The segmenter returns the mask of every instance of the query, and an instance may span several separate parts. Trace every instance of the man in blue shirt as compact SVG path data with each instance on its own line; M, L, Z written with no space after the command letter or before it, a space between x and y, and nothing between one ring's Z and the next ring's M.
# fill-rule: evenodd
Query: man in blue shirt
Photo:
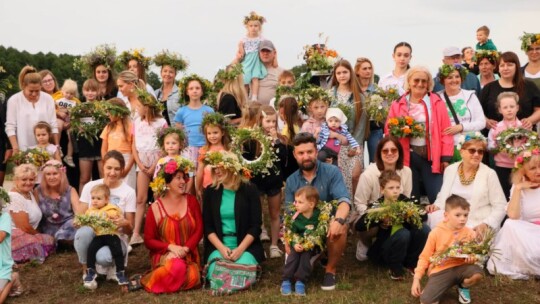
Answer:
M285 203L287 206L294 202L294 195L297 190L303 186L308 185L316 187L319 192L320 200L325 201L338 200L338 206L334 220L330 223L327 238L328 263L326 267L326 271L323 282L321 286L322 290L335 290L335 274L337 264L344 251L346 244L347 230L348 226L346 222L351 206L350 198L341 173L338 167L318 161L317 157L316 140L311 133L298 133L293 140L294 150L294 156L299 166L299 170L290 175L286 182L285 195Z

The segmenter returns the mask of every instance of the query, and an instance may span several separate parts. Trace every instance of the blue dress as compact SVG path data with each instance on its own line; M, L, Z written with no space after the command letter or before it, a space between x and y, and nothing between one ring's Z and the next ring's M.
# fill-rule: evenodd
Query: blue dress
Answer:
M267 74L267 70L262 62L259 57L259 44L264 40L261 36L254 38L250 38L246 37L242 39L245 53L244 57L242 61L244 84L250 84L253 78L264 79Z
M47 196L43 193L41 186L38 186L38 195L39 203L38 203L43 215L38 228L40 232L53 236L57 242L59 240L73 241L76 230L73 226L74 214L71 203L71 188L69 185L60 198L54 199Z

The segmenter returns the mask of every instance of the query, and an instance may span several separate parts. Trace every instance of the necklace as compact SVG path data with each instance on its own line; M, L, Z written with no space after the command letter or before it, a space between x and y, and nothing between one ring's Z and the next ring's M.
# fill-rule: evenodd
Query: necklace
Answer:
M460 181L462 185L470 185L474 181L478 168L475 169L469 178L466 178L465 175L463 167L463 163L461 163L458 168L458 173Z
M31 198L30 192L23 193L22 191L17 188L15 188L15 191L22 195L25 199L30 200Z

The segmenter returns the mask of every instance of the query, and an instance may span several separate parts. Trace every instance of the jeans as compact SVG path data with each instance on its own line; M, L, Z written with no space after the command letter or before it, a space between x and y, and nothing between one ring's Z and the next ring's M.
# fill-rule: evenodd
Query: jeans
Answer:
M412 178L413 182L411 195L416 199L419 199L422 195L426 194L429 200L430 204L434 203L437 195L441 189L443 181L443 174L435 173L432 172L432 162L411 151L410 154L410 168L412 172Z
M75 235L74 246L77 253L79 259L79 263L83 264L87 264L87 255L89 246L95 236L95 234L92 228L87 226L83 226L78 229ZM115 265L113 257L108 245L99 249L96 254L96 264L100 265L104 267L114 266ZM125 257L127 250L124 242L121 242L122 246L122 251Z
M375 162L375 155L377 146L379 142L383 137L383 129L382 128L380 129L370 130L370 134L367 140L367 145L369 157L369 163L371 163Z

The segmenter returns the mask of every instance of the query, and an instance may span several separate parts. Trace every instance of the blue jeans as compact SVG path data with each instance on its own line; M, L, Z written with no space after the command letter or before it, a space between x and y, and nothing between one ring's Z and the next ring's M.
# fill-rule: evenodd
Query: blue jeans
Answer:
M410 168L412 172L412 176L413 182L411 195L416 199L420 199L421 196L425 194L428 197L430 204L434 203L437 195L442 187L443 179L443 174L435 173L432 172L432 162L425 159L416 153L411 151L410 154Z
M87 264L87 255L89 246L95 236L95 234L92 228L87 226L84 226L79 228L76 232L74 242L74 247L77 253L79 259L79 263L83 264ZM108 246L104 246L97 251L96 256L96 263L104 267L114 266L115 265L113 257L111 252ZM126 255L127 249L124 243L125 242L121 242L122 246L122 251L124 256Z
M374 130L371 130L369 136L367 140L367 145L369 157L369 162L371 163L375 162L375 155L377 146L379 142L383 137L383 129L378 129Z

